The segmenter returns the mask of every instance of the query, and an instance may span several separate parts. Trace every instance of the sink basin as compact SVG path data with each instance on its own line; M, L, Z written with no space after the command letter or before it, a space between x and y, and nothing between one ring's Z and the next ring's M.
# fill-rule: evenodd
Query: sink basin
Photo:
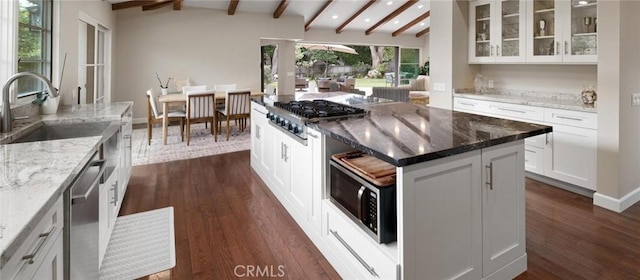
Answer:
M110 120L101 122L88 122L76 123L54 124L44 124L36 128L32 131L11 141L10 143L23 143L41 141L65 139L95 136L101 136L111 124Z

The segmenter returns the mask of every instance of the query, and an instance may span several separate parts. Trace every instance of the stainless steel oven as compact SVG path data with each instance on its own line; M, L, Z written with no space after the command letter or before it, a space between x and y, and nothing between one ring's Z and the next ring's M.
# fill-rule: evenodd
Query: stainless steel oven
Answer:
M330 201L346 214L362 229L379 243L390 243L396 241L397 229L396 200L396 191L395 184L387 186L377 186L354 173L332 160L330 162Z

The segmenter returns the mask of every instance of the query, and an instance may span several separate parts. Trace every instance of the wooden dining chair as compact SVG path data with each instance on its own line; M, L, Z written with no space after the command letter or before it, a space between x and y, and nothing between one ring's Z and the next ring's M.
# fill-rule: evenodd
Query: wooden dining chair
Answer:
M215 92L212 90L207 90L203 91L186 91L187 99L186 125L187 135L187 145L190 145L191 124L198 123L211 123L211 132L214 136L214 141L217 141L216 124Z
M156 97L152 89L148 89L146 94L147 94L148 103L147 110L147 124L148 144L149 146L152 138L152 126L155 124L162 124L164 116L164 112L159 111ZM185 112L180 110L168 111L168 121L179 121L180 125L181 141L184 141L184 126Z
M221 124L223 120L226 120L226 139L229 140L230 128L230 120L238 120L240 129L242 132L246 126L246 121L250 116L250 95L251 93L249 89L244 89L242 90L228 91L225 95L225 104L224 108L218 108L217 111L216 121L219 131L221 131Z

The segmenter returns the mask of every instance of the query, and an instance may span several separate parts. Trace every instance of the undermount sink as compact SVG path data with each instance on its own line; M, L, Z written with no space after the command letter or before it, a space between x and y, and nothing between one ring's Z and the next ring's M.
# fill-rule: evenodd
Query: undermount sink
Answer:
M83 137L100 136L104 134L106 129L113 123L109 121L104 121L100 122L87 122L75 123L53 124L44 124L25 134L9 142L10 143L22 143L42 141L76 138Z

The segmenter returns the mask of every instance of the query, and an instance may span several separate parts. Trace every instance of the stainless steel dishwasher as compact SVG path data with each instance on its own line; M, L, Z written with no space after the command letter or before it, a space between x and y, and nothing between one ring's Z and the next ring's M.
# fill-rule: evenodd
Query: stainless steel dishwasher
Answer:
M65 219L65 227L70 230L65 230L65 247L67 259L65 265L65 279L98 279L99 267L98 257L99 231L99 185L102 181L106 166L106 160L100 160L97 151L88 163L74 180L70 187L65 193L65 211L67 214L67 219Z

